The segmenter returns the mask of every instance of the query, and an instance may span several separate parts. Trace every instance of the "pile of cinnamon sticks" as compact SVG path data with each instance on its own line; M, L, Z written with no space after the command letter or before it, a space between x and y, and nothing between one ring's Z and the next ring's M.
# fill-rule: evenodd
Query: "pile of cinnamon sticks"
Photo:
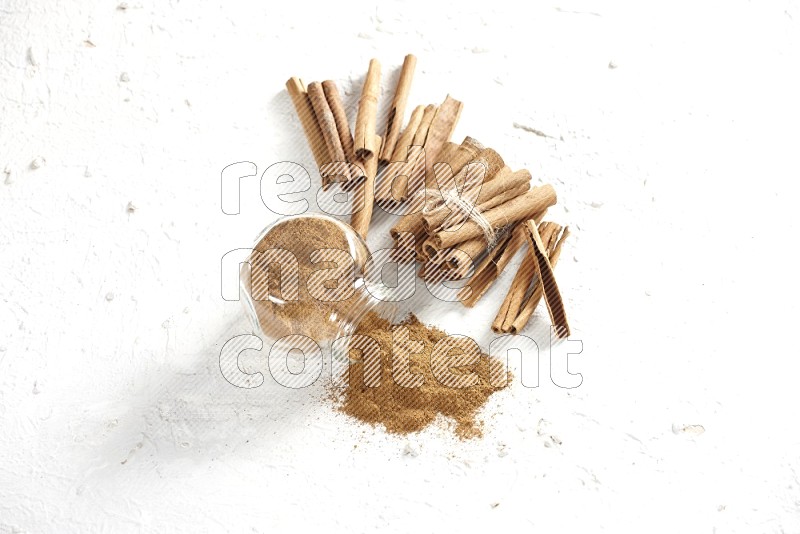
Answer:
M353 135L335 82L310 83L307 87L296 77L286 83L320 172L324 189L334 182L343 182L346 187L361 185L355 191L351 225L366 239L374 204L406 207L404 214L390 230L399 257L423 263L418 275L429 281L468 280L457 296L466 307L475 306L523 245L528 249L491 329L498 333L517 333L526 325L543 296L558 336L569 336L569 327L553 270L569 230L551 222L541 222L547 210L558 201L552 185L531 186L531 173L524 169L513 171L498 152L467 136L460 145L450 141L464 105L448 95L440 105L416 106L405 128L401 129L417 59L409 54L404 60L387 119L385 135L376 134L377 108L380 86L381 66L377 59L371 59L358 105Z
M427 186L427 200L423 209L400 218L390 231L398 250L414 246L406 255L423 263L419 276L430 281L468 279L458 294L459 300L467 307L473 307L494 283L511 260L526 243L529 250L491 328L498 333L517 333L526 325L543 295L558 335L565 337L569 335L569 327L552 270L569 231L552 222L541 222L548 208L556 204L556 194L551 185L531 187L531 173L524 169L513 171L495 149L485 147L474 138L468 137L460 144L445 143L434 169L437 180ZM466 208L460 209L465 201Z
M405 57L387 119L386 131L383 138L376 133L378 101L380 92L381 64L377 59L371 59L358 104L355 126L352 133L336 83L330 80L305 84L299 78L291 77L286 84L322 178L323 190L335 182L343 183L345 188L355 190L354 208L351 225L366 239L375 203L398 204L408 200L409 192L421 189L428 163L432 163L444 144L450 139L460 116L462 103L448 96L441 105L416 106L404 131L402 126L417 60L413 54ZM416 171L407 163L408 149L412 146L422 146L428 155ZM376 185L379 163L399 162L399 166L384 166L386 178Z

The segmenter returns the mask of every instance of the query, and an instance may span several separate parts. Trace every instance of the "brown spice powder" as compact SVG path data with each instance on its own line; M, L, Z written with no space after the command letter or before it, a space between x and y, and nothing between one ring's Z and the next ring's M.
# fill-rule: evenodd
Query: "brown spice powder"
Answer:
M308 282L312 273L319 270L337 268L336 262L312 262L310 256L315 250L332 249L350 252L350 244L343 227L332 221L324 218L310 216L286 219L271 229L255 247L255 252L263 252L269 249L281 249L292 253L297 258L299 279L297 300L286 300L280 303L265 298L254 303L259 322L264 332L276 338L291 334L303 334L318 342L334 337L337 332L336 318L349 308L357 297L356 295L341 301L328 301L315 299L309 291ZM281 278L281 269L277 263L270 263L265 258L254 255L251 260L251 280L256 286L260 285L261 294L287 299L281 292L287 277ZM335 289L336 280L323 282L323 286L328 289ZM251 290L251 294L258 293Z
M421 323L413 314L400 324L408 328L411 341L422 341L424 348L419 354L410 354L410 372L423 377L424 383L419 387L411 388L398 385L392 372L393 324L370 311L357 328L355 333L369 336L380 345L380 383L375 388L365 385L364 374L365 361L361 350L351 349L348 386L343 393L341 409L344 413L370 424L382 424L389 433L405 434L420 431L432 423L439 414L455 420L455 434L462 439L482 437L482 421L477 421L477 414L492 394L506 386L494 387L490 381L490 376L503 376L504 363L483 353L478 362L473 365L451 369L452 374L476 372L480 380L477 385L463 388L448 387L437 380L432 371L438 362L432 359L434 344L448 336L444 331ZM465 353L460 348L453 348L449 354ZM510 383L511 376L508 372L505 384Z

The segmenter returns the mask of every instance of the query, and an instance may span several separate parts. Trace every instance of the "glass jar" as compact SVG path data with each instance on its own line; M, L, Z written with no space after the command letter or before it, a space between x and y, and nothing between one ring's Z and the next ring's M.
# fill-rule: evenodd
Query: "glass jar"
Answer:
M383 304L366 290L365 271L369 258L369 251L365 242L351 226L335 218L317 212L282 218L265 228L258 236L249 262L241 265L240 282L244 292L244 303L256 332L260 332L265 343L271 344L286 336L301 335L310 338L320 346L329 341L353 332L361 317L369 311Z

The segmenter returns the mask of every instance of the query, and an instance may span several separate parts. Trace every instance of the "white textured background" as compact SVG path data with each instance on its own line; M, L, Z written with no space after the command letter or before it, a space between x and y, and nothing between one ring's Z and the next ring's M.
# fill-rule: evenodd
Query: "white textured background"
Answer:
M453 529L642 532L800 532L800 449L795 332L798 315L796 220L800 110L800 8L796 2L559 2L521 8L519 3L386 3L370 8L343 4L129 0L126 10L113 1L0 0L0 297L0 532L275 531L304 525L332 531ZM442 422L410 440L355 423L330 409L321 384L298 392L268 384L247 392L224 382L217 364L222 341L247 327L240 305L220 299L219 261L225 251L246 245L272 217L259 202L257 178L245 181L241 216L224 216L220 209L220 170L234 161L252 160L261 172L276 160L310 160L283 86L288 76L337 80L353 106L370 56L382 59L388 96L405 52L420 57L410 104L440 102L447 91L466 103L456 136L473 135L559 190L560 202L550 217L574 228L557 273L583 354L572 361L585 380L578 390L515 387L493 397L486 408L484 439L459 443ZM456 332L481 334L510 281L509 272ZM514 123L536 128L547 138L513 127Z

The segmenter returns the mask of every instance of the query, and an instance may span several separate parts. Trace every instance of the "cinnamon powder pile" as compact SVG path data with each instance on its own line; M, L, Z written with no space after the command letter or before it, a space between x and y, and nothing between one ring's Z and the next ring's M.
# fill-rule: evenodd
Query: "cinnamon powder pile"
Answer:
M376 387L370 387L364 383L364 359L360 350L350 349L350 365L348 386L343 393L341 409L346 414L373 425L382 424L389 433L403 434L421 431L435 420L439 414L455 421L455 434L463 440L482 436L482 421L478 420L478 413L490 396L506 386L494 387L489 378L503 372L503 362L482 353L479 361L472 365L451 369L454 374L476 372L480 379L478 385L462 388L449 387L440 383L430 369L438 363L432 359L433 346L447 335L444 331L421 323L413 314L400 324L408 328L411 341L422 341L424 348L420 353L410 355L410 372L423 376L424 382L420 387L412 388L399 386L392 374L392 348L393 324L373 313L368 313L357 328L356 333L368 336L380 344L380 384ZM453 348L448 355L457 354L461 349Z

